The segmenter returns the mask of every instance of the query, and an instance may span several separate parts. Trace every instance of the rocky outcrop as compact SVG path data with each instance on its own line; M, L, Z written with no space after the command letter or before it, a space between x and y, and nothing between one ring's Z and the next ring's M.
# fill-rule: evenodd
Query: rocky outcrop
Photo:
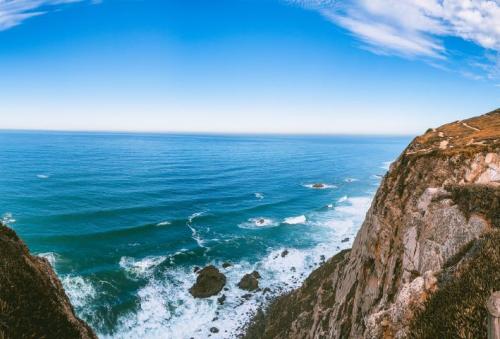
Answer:
M436 304L432 304L433 296L453 286L462 286L458 281L469 273L482 250L500 251L500 244L490 244L500 238L495 235L500 225L500 109L482 116L445 125L436 129L430 129L422 136L415 138L391 167L383 179L351 250L339 253L312 274L299 289L278 299L268 310L266 315L259 315L246 337L267 338L402 338L409 337L418 319L425 319L425 310L428 305L437 313ZM493 277L488 286L500 290L500 282ZM491 267L497 267L500 255L492 257ZM479 242L489 240L488 247L480 247ZM451 337L464 337L463 333L457 332ZM479 291L472 300L481 300Z
M259 284L258 279L262 278L261 277L260 274L256 271L251 272L253 273L246 274L244 275L238 284L239 288L244 290L251 291L257 290L259 288Z
M96 338L91 328L76 316L68 298L59 280L46 259L30 255L28 248L18 237L14 231L0 223L0 338Z
M220 272L215 266L210 265L200 270L196 282L189 290L192 296L196 298L206 298L218 294L222 289L226 283L226 279L225 275Z

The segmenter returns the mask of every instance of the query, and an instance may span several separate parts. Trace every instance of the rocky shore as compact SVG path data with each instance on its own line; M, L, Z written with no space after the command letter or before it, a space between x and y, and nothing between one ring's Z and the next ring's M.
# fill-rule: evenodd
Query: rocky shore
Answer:
M301 288L277 299L263 312L259 312L246 334L248 338L486 338L486 310L484 304L491 291L500 289L500 109L482 116L462 121L457 121L428 131L414 140L391 166L384 178L351 249L340 252L311 274Z
M27 247L18 237L14 231L0 223L0 338L82 338L86 339L97 338L91 328L76 316L68 298L64 291L60 281L46 259L30 255Z

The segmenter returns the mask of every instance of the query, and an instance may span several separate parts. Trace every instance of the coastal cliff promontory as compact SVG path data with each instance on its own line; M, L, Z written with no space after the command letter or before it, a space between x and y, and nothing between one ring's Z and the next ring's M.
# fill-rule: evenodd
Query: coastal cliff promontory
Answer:
M486 311L484 303L491 292L500 288L500 109L475 118L455 122L433 129L414 139L393 164L383 179L351 250L340 252L311 274L301 288L279 298L263 313L259 313L247 332L247 338L478 338L486 336Z
M86 339L97 338L91 328L75 315L74 311L60 281L46 259L31 255L25 244L21 241L13 230L0 223L0 339L21 338L82 338Z

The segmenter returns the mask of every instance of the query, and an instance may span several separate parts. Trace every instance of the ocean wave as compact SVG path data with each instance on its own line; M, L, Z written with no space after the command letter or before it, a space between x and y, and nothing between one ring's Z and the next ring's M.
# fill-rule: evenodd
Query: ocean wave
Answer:
M337 188L337 186L332 184L322 184L322 186L320 187L315 187L316 183L311 183L313 184L304 184L301 186L312 189L317 189L321 190L326 189L332 189Z
M238 225L240 228L253 229L266 228L279 226L280 223L273 219L261 217L256 217L258 218L251 218L244 222Z
M171 224L171 222L169 221L163 221L158 223L157 222L156 226L166 226Z
M38 253L37 256L41 257L47 260L52 267L53 268L55 268L56 262L58 258L58 254L57 254L53 252L45 252L43 253Z
M195 240L199 247L204 248L206 248L204 241L201 237L196 229L192 224L195 219L205 214L205 212L196 212L198 213L193 213L188 219L188 223L187 221L186 225L191 231L192 235L192 239Z
M347 201L348 199L349 198L345 195L343 196L336 201L340 203Z
M306 216L302 215L299 216L293 217L291 217L285 218L283 222L287 224L302 224L306 223Z
M67 275L62 277L61 281L66 292L73 306L78 310L87 308L97 296L97 293L95 288L89 280L84 278L80 276Z
M257 193L259 192L255 193L254 194L256 198L262 200L260 199L264 199L264 195L261 193Z
M383 169L387 170L387 171L389 170L391 165L394 161L394 160L392 161L387 161L383 162L382 166L379 166Z
M359 179L353 178L345 178L344 180L345 182L350 183L354 182L359 181Z
M48 179L50 176L46 174L37 174L36 177L40 179Z
M16 222L16 219L14 219L12 213L8 212L7 212L2 215L1 221L4 225L11 226L12 226L12 224Z
M139 277L143 278L149 276L153 273L153 269L158 265L165 261L168 258L165 256L153 256L151 257L147 257L139 260L129 257L122 257L119 262L119 266L126 271L126 272L134 277Z

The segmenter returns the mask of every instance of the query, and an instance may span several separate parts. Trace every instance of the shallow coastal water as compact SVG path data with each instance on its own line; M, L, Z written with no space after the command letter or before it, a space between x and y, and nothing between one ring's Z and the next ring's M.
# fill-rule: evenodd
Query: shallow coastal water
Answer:
M47 258L57 271L78 313L103 337L134 338L205 338L210 334L214 338L235 336L257 307L274 296L297 286L322 260L351 245L378 184L388 165L403 149L409 141L409 137L178 135L157 134L0 132L0 214L27 243L32 251ZM216 264L228 278L225 304L218 305L217 296L202 300L192 298L187 290L197 278L192 267ZM241 277L254 269L261 273L260 286L271 291L254 293L249 300L241 297L246 293L235 286ZM325 183L323 189L313 189L313 183ZM225 270L220 266L227 261L234 264ZM219 333L209 333L210 327L218 327ZM284 249L289 250L286 256L281 255Z

